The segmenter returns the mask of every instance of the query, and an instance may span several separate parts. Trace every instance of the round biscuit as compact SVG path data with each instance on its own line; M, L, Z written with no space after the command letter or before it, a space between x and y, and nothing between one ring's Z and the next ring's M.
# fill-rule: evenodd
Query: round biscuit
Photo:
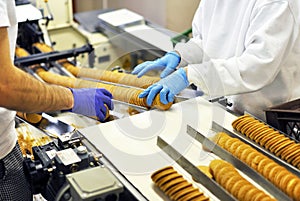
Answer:
M171 181L171 180L175 180L174 179L182 177L183 176L177 173L173 173L175 174L170 174L162 178L157 182L156 183L157 186L160 187L161 187L165 184Z
M262 160L258 162L257 168L258 172L263 173L264 170L266 166L272 162L272 160L268 158L262 158Z
M238 174L236 174L227 179L227 181L225 181L224 185L221 185L225 187L224 188L232 194L235 192L232 190L236 190L237 189L233 189L234 184L241 180L243 180L243 178Z
M243 143L242 144L238 146L234 153L234 155L238 158L240 158L244 150L247 150L245 149L249 148L249 146Z
M271 136L271 139L267 141L264 145L265 148L269 150L270 145L271 146L279 140L282 139L283 136L282 135L278 133L279 134L274 134L270 133L269 135Z
M266 164L263 170L262 174L265 178L269 178L271 176L269 175L272 169L278 166L275 162L271 162L267 164Z
M165 192L165 191L169 191L168 190L176 185L178 185L184 182L185 181L186 181L183 177L180 177L176 178L170 181L166 184L161 187L161 190Z
M236 138L231 138L227 140L224 146L225 149L228 150L229 150L231 146L234 142L238 142L240 141Z
M243 144L243 141L242 143L239 139L238 141L233 142L228 149L228 151L233 154L234 154L237 148Z
M278 157L280 157L281 153L282 153L290 146L294 143L294 141L293 143L290 139L289 141L284 141L286 142L282 143L282 145L275 150L275 155Z
M169 197L171 196L178 191L179 191L184 188L186 188L192 186L192 184L185 180L183 180L183 181L172 186L168 189L164 189L166 190L164 191L166 195L170 196Z
M296 200L297 198L297 201L300 197L300 183L298 182L294 187L293 192L293 196L292 197Z
M245 184L239 189L236 197L239 199L237 200L245 200L245 196L248 191L252 188L252 185L250 183L246 183L248 184Z
M289 141L290 140L285 137L282 137L282 138L276 141L276 143L272 144L269 148L270 151L275 154L276 150L280 148L285 142Z
M240 130L240 134L241 133L245 135L248 135L246 134L250 132L247 132L247 131L258 122L254 121L251 121L249 122L243 126Z
M300 156L300 146L299 149L294 151L295 152L293 152L286 156L285 160L289 163L290 163L295 159Z
M243 150L239 158L240 160L246 163L246 160L249 154L253 152L253 150L249 145L249 147Z
M254 120L254 118L250 116L244 118L236 125L235 129L239 132L240 132L241 128L248 123Z
M260 127L259 127L252 131L249 135L252 139L253 137L253 140L257 140L256 139L259 135L260 134L264 131L268 129L269 127L266 125L261 123Z
M177 173L177 171L173 169L167 169L165 170L157 173L153 176L151 176L151 178L155 184L159 179L161 179L163 177L168 175L171 174Z
M269 130L265 132L264 131L264 136L259 140L259 144L264 147L265 144L274 137L273 134L277 132L270 130Z
M282 190L286 193L288 192L287 185L288 187L288 182L295 177L293 176L295 175L289 174L285 174L287 175L282 176L281 180L279 181L279 185Z
M232 193L231 193L234 197L238 197L238 195L241 189L242 188L250 183L248 181L244 179L241 179L235 183L232 187L232 191L231 189Z
M157 174L164 171L169 169L173 169L173 167L171 166L168 166L164 167L158 170L153 173L152 172L151 179Z
M255 124L254 124L246 131L245 131L247 135L248 137L249 135L249 137L253 135L253 137L256 136L252 134L257 132L255 131L259 129L264 125L264 124L260 122L255 122Z
M191 186L191 187L184 188L177 192L173 194L170 198L173 200L177 200L181 197L191 192L198 190L199 189L194 188L196 187Z
M243 115L239 117L232 122L232 128L233 126L234 130L238 123L239 125L239 121L240 123L244 118L249 117L251 116L247 114L246 114L244 115Z
M289 155L294 153L296 151L300 149L300 145L295 143L291 146L288 147L290 148L288 148L281 154L281 158L285 160L287 160L287 156L289 156Z
M177 201L183 201L191 199L195 197L203 195L203 193L202 193L197 189L192 190L194 191L189 192L186 194L177 199Z

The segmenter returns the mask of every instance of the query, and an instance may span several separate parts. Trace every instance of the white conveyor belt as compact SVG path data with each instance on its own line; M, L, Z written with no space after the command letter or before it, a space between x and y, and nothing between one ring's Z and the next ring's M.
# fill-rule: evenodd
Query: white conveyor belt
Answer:
M150 177L153 172L165 166L171 165L189 181L193 182L190 175L161 150L156 144L157 136L161 136L166 141L170 144L195 165L208 165L211 160L217 156L202 150L201 144L189 136L186 132L186 126L190 125L204 134L211 135L210 128L213 120L227 128L228 130L232 130L231 123L236 117L219 107L205 100L201 97L192 99L173 105L169 111L157 111L155 110L138 114L130 117L82 129L79 131L90 140L117 168L148 200L166 200L166 198L154 185ZM214 200L218 200L210 192L197 183L193 183Z

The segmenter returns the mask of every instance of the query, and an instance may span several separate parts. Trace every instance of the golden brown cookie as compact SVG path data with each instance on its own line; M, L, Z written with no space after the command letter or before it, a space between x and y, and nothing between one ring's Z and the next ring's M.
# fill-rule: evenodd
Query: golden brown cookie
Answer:
M267 178L270 178L270 173L272 169L278 166L275 162L271 162L267 164L266 164L263 170L264 171L259 173L262 173L263 176Z
M271 139L267 141L264 145L265 148L269 150L270 145L271 146L278 141L283 138L283 135L282 135L278 133L274 134L270 133L269 135L271 136Z
M159 180L160 179L170 174L173 174L178 172L172 168L173 169L167 169L157 173L151 177L154 183L158 182Z
M183 176L177 173L173 173L175 174L170 174L166 176L165 176L158 180L158 182L156 182L156 184L158 187L162 187L164 184L169 182L177 178L181 178Z
M152 173L151 177L152 181L154 176L155 178L155 175L166 170L171 169L173 170L173 167L171 166L166 166L168 167L164 167L158 170L153 173Z
M186 181L183 177L180 177L176 178L166 183L162 186L161 185L160 189L165 192L166 191L171 188L175 185L178 185L185 181Z
M177 200L180 201L188 201L195 198L199 197L203 195L203 193L199 191L193 191L195 192L188 193L188 194L184 196Z
M247 114L246 114L244 115L243 115L237 118L237 119L232 122L232 127L235 129L238 123L239 125L239 121L240 123L244 118L249 117L251 116Z
M171 196L170 197L172 200L176 200L185 195L191 192L198 190L199 189L194 188L196 187L191 186L191 187L184 188L179 191L178 191Z
M177 185L172 185L169 189L163 190L166 194L167 195L170 197L175 193L178 191L179 191L184 188L186 188L192 186L192 184L185 180L181 182L176 184Z

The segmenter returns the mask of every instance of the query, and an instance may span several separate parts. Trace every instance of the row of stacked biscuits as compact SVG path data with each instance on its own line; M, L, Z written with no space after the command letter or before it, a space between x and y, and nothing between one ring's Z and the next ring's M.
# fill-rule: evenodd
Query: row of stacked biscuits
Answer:
M231 137L225 133L221 132L215 136L214 140L219 146L223 148L242 161L251 167L272 183L283 192L285 193L294 200L300 200L300 178L287 170L287 169L278 164L272 160L249 145L236 138Z
M222 160L216 159L212 160L204 173L221 185L225 189L232 195L236 198L241 201L275 201L275 199L260 189L255 186L242 176L239 173L231 164ZM151 175L151 178L155 185L163 192L172 200L184 201L199 200L209 200L209 198L202 193L199 189L193 186L193 184L189 182L171 166L167 166L158 170ZM201 166L202 171L205 166Z
M146 98L138 98L139 94L143 91L142 89L132 88L119 86L86 80L72 77L64 76L46 71L41 68L37 68L36 72L45 82L62 86L73 88L84 88L91 87L100 88L104 88L112 93L114 99L136 105L144 107L149 108L146 102ZM160 98L158 94L155 98L151 107L153 107L162 110L166 110L171 107L172 103L164 104L160 102ZM29 56L28 52L22 48L17 47L16 50L16 56L18 57Z
M288 163L300 169L300 144L282 134L278 131L270 127L264 123L247 114L236 119L232 124L233 128L257 143L258 144L268 150Z
M171 166L167 166L156 171L150 176L152 180L159 189L165 193L171 200L178 201L206 201L210 199L202 193L197 187L193 186L193 184L188 181Z
M64 60L57 61L76 77L81 78L90 78L92 79L104 81L116 83L124 85L137 87L140 88L146 88L151 85L159 81L161 79L157 77L144 76L140 78L137 78L137 76L129 74L104 70L92 68L87 68L75 66L67 60L63 59ZM37 43L33 44L33 46L38 49L42 52L52 52L53 50L52 48L47 45L43 43Z

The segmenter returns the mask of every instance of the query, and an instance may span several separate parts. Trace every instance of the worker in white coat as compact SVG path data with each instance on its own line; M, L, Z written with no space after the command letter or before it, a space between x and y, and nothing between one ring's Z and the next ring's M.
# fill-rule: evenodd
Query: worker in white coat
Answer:
M239 1L231 0L224 1L216 0L202 0L194 16L192 25L193 37L186 43L180 43L176 45L174 51L168 53L159 59L142 63L135 68L132 73L142 77L148 70L163 69L161 75L162 79L141 93L140 97L147 97L147 102L150 106L154 97L159 93L163 103L172 102L176 94L193 83L207 95L211 98L226 96L233 105L231 109L242 115L245 111L264 119L264 109L274 105L286 102L300 97L300 18L299 14L300 4L299 0L243 0Z

